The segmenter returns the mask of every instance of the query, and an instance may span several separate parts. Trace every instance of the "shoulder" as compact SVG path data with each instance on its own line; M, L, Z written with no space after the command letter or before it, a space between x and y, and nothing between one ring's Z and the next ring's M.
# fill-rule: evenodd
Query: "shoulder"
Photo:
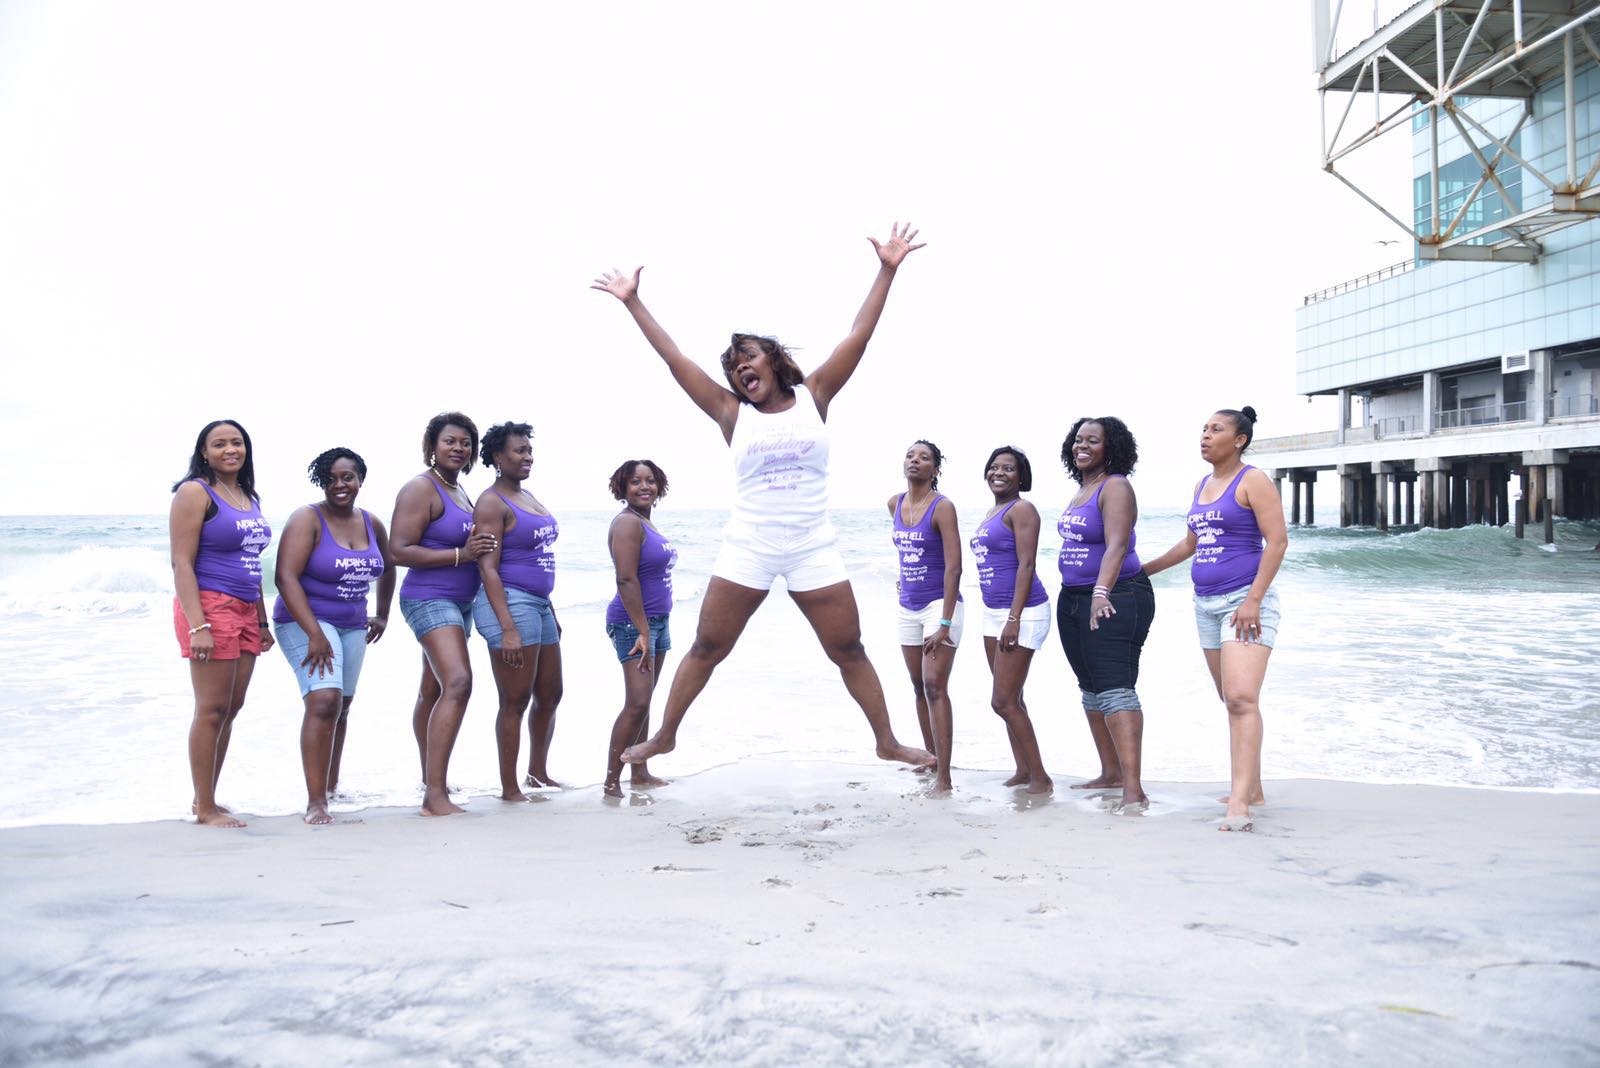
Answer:
M385 525L380 518L369 511L362 509L363 514L366 520L371 526L375 534L379 538L387 538L387 530Z
M889 496L886 507L888 512L891 516L895 514L897 505L903 494L896 493Z
M507 510L508 506L504 500L492 486L480 492L474 504L474 510Z
M1006 512L1006 523L1013 525L1018 522L1038 524L1039 520L1039 514L1035 506L1028 500L1020 498Z
M286 525L286 532L292 530L319 526L320 513L314 504L308 504L296 508L291 514Z
M951 499L941 495L934 505L935 520L944 519L954 521L957 516L957 511Z
M408 480L401 488L398 495L398 500L405 501L434 496L433 488L434 482L428 474L422 473Z
M1276 494L1276 487L1273 481L1265 472L1258 468L1251 467L1245 471L1243 476L1240 480L1236 498L1241 498L1241 504L1248 500L1250 494Z
M174 492L174 499L187 502L194 501L209 501L211 496L203 482L198 479L190 479L180 484Z
M1101 499L1120 501L1133 499L1135 495L1131 483L1126 476L1117 475L1109 477L1103 485L1101 492Z

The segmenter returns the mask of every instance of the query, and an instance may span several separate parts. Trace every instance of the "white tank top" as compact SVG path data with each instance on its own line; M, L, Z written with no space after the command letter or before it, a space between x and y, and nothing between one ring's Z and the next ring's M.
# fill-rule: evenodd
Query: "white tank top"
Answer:
M767 415L742 402L730 443L734 464L737 491L732 525L763 541L786 542L805 532L817 534L831 529L827 519L829 442L827 432L811 394L802 384L794 387L795 403L785 411Z

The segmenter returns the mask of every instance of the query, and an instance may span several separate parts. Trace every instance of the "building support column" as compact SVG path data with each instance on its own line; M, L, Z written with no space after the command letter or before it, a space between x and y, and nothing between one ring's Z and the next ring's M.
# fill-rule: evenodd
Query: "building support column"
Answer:
M1451 480L1448 470L1438 469L1430 473L1434 484L1436 501L1435 526L1441 529L1452 529L1453 512L1451 497Z
M1347 431L1350 425L1351 407L1351 394L1349 388L1340 388L1338 392L1338 424L1336 434L1336 442L1341 445L1346 443L1347 437Z
M1417 476L1414 471L1411 476L1405 483L1405 525L1410 526L1416 526L1416 504Z
M1520 491L1516 504L1515 535L1518 539L1523 539L1528 518L1529 486L1530 482L1528 465L1522 464L1519 468L1519 483Z
M1305 495L1305 526L1315 526L1314 509L1314 494L1316 473L1314 470L1310 472L1311 478L1302 483Z
M1373 483L1374 526L1380 531L1387 531L1389 526L1389 487L1390 475L1388 471L1389 465L1381 462L1372 463Z
M1431 528L1436 525L1434 490L1434 472L1428 471L1419 471L1417 476L1420 500L1421 526Z
M1547 407L1552 386L1552 351L1548 349L1530 351L1531 384L1528 392L1529 418L1537 425L1545 425L1548 420Z
M1297 471L1291 471L1289 482L1291 505L1290 523L1297 526L1301 524L1300 503L1300 483Z
M1431 435L1436 428L1439 390L1439 373L1435 371L1423 373L1422 390L1422 425L1425 434Z

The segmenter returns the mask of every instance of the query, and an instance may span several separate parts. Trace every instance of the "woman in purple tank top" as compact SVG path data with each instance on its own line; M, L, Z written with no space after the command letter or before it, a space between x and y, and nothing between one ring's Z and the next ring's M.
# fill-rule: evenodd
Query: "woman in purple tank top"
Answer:
M555 579L554 544L560 531L552 515L524 486L533 466L532 425L507 421L489 428L479 454L496 472L495 483L478 497L472 517L478 531L489 534L493 547L477 560L482 584L473 606L473 619L488 645L499 701L495 729L503 801L528 801L518 782L518 760L523 718L526 713L531 752L525 786L560 788L547 770L548 756L563 685L560 631L550 599Z
M423 816L446 815L464 811L449 800L446 779L449 760L473 685L466 641L472 619L472 603L479 586L476 559L495 548L496 539L491 533L472 529L472 504L458 480L473 467L478 440L476 425L461 412L444 412L430 420L423 435L422 453L427 470L409 480L399 492L390 526L391 562L409 569L400 591L400 607L423 650L423 667L412 721L424 780Z
M1022 693L1034 654L1044 643L1050 628L1050 601L1035 571L1040 522L1036 508L1019 495L1031 488L1031 466L1024 452L1012 446L1003 446L992 451L984 473L995 504L978 525L971 541L985 606L983 629L985 652L993 678L991 706L1005 722L1017 770L1004 785L1026 786L1029 793L1047 793L1054 785L1044 766Z
M1121 788L1124 811L1137 811L1148 802L1141 783L1143 711L1136 689L1141 654L1155 613L1154 589L1142 571L1136 548L1137 499L1128 478L1138 461L1137 441L1121 418L1079 419L1069 431L1061 447L1061 460L1071 478L1081 486L1058 519L1057 530L1063 541L1057 563L1063 582L1057 605L1057 632L1080 689L1082 703L1100 763L1100 774L1072 789L1103 790Z
M935 444L921 439L907 449L903 465L907 490L889 497L887 507L893 522L892 538L899 556L899 633L902 651L913 686L917 716L925 747L937 756L933 794L939 796L950 793L953 713L947 687L965 619L959 589L962 567L961 543L955 506L948 498L936 493L943 455Z
M1258 700L1280 619L1277 594L1270 588L1289 544L1280 499L1272 480L1241 458L1252 438L1257 412L1248 406L1240 410L1219 410L1206 421L1201 438L1201 455L1213 471L1197 484L1184 538L1144 569L1152 575L1193 556L1191 572L1195 587L1195 611L1202 649L1218 695L1227 706L1230 735L1231 788L1220 830L1247 831L1253 828L1249 805L1265 803L1260 767L1263 726Z
M215 790L228 749L232 723L242 708L257 656L274 644L267 627L260 580L260 557L272 534L262 515L254 486L253 451L249 435L237 421L223 420L206 424L197 437L186 476L175 484L169 522L171 557L175 583L174 624L181 654L189 660L195 707L187 744L194 794L192 806L198 824L239 828L245 824L216 802Z
M627 460L610 476L611 495L627 507L613 519L608 532L608 547L614 564L617 592L606 612L606 630L618 655L624 682L624 703L611 732L604 794L621 798L622 753L628 746L643 743L648 736L648 719L652 696L671 646L669 621L672 604L672 572L678 552L652 523L653 505L667 494L668 476L652 460ZM630 785L636 789L669 784L649 771L646 761L630 763Z
M300 738L308 801L304 821L314 825L334 822L328 810L328 796L336 792L348 720L367 645L383 637L396 584L395 570L389 562L387 531L381 521L354 505L368 470L362 456L340 446L321 453L308 466L309 481L324 491L324 501L298 508L285 526L276 560L275 581L279 595L272 614L279 647L295 672L305 705ZM377 614L368 614L369 589L376 582L378 595Z

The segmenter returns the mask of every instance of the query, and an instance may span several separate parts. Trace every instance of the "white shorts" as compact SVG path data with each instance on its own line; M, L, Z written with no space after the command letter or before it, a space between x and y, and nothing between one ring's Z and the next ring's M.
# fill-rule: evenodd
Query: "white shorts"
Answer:
M747 588L769 591L777 577L783 577L790 592L806 592L848 581L848 573L836 545L836 535L831 524L822 529L775 540L754 537L736 524L729 524L712 571L713 575Z
M908 609L903 606L899 608L898 627L900 642L903 647L920 646L936 630L942 617L943 598L919 610ZM953 647L959 646L964 624L964 603L958 600L952 617L946 644Z
M1047 601L1041 605L1023 608L1019 622L1019 645L1036 651L1043 646L1051 628L1051 604ZM983 620L983 636L987 638L998 638L1006 624L1007 617L1010 613L1009 607L995 609L985 606Z

